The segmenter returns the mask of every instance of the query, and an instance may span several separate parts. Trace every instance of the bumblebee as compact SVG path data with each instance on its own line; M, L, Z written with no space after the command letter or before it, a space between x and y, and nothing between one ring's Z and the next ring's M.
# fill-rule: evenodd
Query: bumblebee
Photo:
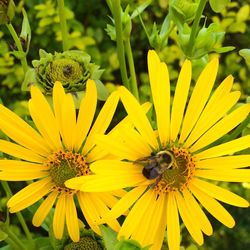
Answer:
M172 168L174 160L174 156L172 152L170 151L161 151L154 155L147 157L141 158L135 161L135 163L139 164L144 166L142 173L147 179L152 180L150 179L155 179L163 174L165 170L170 169Z

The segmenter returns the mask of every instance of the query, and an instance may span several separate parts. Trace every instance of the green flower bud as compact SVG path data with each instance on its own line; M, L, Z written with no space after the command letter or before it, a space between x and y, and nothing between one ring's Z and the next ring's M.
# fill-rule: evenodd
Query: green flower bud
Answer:
M0 25L2 24L6 24L10 22L14 16L15 9L15 5L13 1L14 0L0 0Z
M37 83L43 88L45 93L51 93L55 81L60 81L62 84L66 92L75 92L84 91L86 82L89 78L95 80L99 79L103 71L98 69L100 67L90 62L90 57L88 54L81 51L74 50L70 51L66 51L62 53L57 53L57 52L53 55L42 50L40 50L40 60L34 60L32 63L34 67L35 71L35 78Z
M184 22L188 22L194 19L198 6L198 5L197 1L191 0L173 0L169 2L171 6L177 13L181 16L178 18L182 18Z
M103 249L99 243L96 240L89 236L85 236L81 238L79 242L73 242L64 247L64 250L101 250Z

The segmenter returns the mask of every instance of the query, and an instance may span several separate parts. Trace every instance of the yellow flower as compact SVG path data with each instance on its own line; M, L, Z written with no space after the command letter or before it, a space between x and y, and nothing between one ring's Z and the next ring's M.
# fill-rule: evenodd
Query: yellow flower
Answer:
M97 93L95 84L91 79L87 83L86 93L84 98L81 102L77 118L76 117L76 111L71 94L65 94L64 90L60 82L56 82L53 89L53 110L50 106L46 99L37 87L32 87L31 92L31 98L29 101L29 111L37 130L34 129L11 111L2 105L0 105L0 122L2 131L11 139L15 142L0 139L0 151L19 159L8 160L4 159L0 160L0 179L10 181L25 181L39 179L21 190L8 201L7 205L12 213L17 212L31 205L46 196L34 215L32 223L36 226L40 226L54 205L53 230L56 238L61 239L63 235L65 222L66 222L68 233L73 241L79 241L79 225L76 206L74 199L76 197L85 218L89 225L95 232L100 234L100 230L95 222L113 206L116 201L115 194L116 196L124 192L113 193L107 192L95 193L91 194L70 189L65 186L64 182L72 177L81 176L87 176L91 174L90 167L90 163L101 158L103 154L95 145L93 139L96 133L104 133L109 125L115 111L119 98L118 92L110 95L99 114L92 127L91 126L95 114L97 101ZM113 229L118 230L120 225L117 221L112 219L108 222Z
M100 160L92 164L91 169L96 175L87 176L82 178L82 183L77 183L78 178L74 178L66 182L66 186L73 188L78 187L81 191L92 192L108 191L128 187L135 187L122 197L118 202L102 220L119 217L126 210L131 209L119 232L118 237L132 238L140 242L143 246L152 245L150 249L159 250L161 248L166 228L169 250L180 250L180 236L179 215L193 238L199 245L203 245L203 233L211 236L213 229L202 208L203 207L218 220L230 228L235 225L234 219L217 200L239 207L249 207L248 201L229 191L216 185L209 180L236 182L250 181L250 170L245 168L250 165L250 155L231 155L250 146L250 136L246 136L215 146L211 144L234 128L245 119L250 110L250 104L243 105L235 109L231 110L238 100L240 95L239 91L231 92L233 81L232 76L228 76L211 95L218 68L218 60L214 59L205 67L193 89L192 94L186 107L191 79L191 63L187 59L184 63L179 76L172 104L170 106L170 86L167 66L161 62L154 51L149 51L148 56L149 75L156 116L157 131L153 129L147 117L135 98L123 87L119 89L122 102L135 128L125 124L116 129L116 137L107 135L97 137L98 144L123 160Z

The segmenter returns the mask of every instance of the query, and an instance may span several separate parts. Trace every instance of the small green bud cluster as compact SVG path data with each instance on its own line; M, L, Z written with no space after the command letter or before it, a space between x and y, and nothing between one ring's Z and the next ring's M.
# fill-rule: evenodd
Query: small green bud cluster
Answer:
M32 63L34 68L27 71L24 82L22 86L23 90L29 90L30 85L34 84L39 86L46 94L51 94L55 81L60 81L62 84L66 92L79 92L84 90L86 83L88 79L98 80L103 72L103 70L99 70L99 66L95 64L90 62L91 58L88 54L82 51L75 50L67 51L61 53L55 52L55 54L48 53L43 50L39 50L40 60L33 60Z
M64 250L101 250L103 249L99 243L96 240L89 236L85 236L81 238L79 242L73 242L64 247Z

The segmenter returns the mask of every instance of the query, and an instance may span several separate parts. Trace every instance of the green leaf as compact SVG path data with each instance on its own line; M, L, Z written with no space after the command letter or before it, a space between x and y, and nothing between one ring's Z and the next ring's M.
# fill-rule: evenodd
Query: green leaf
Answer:
M29 91L31 85L36 83L36 74L35 69L28 69L25 75L25 77L21 87L22 91Z
M218 53L225 53L233 50L236 48L233 46L224 46L226 47L216 48L212 50Z
M213 11L217 13L220 13L226 6L231 0L209 0L210 5Z
M103 225L101 225L99 226L102 234L105 247L108 250L114 250L114 246L118 243L117 237L117 233L115 232L111 229L110 228Z
M97 91L97 95L99 100L105 101L108 97L109 94L108 91L104 85L100 80L96 80L95 78L94 82L95 80Z
M152 0L148 0L148 1L143 2L141 5L136 8L135 9L131 15L131 19L132 19L139 15L151 4Z
M12 51L14 52L10 52L10 54L14 55L16 58L21 59L25 57L26 56L25 52L21 51Z
M22 27L20 35L21 39L22 38L26 41L27 45L27 47L26 51L28 54L30 44L31 36L31 30L29 22L27 15L27 14L24 8L22 10L23 18Z
M8 236L8 234L7 234L1 230L0 231L0 242L5 240Z
M245 60L248 66L250 67L250 49L243 49L239 51L240 56L242 56Z
M244 5L244 6L240 8L236 15L236 21L239 22L244 22L248 20L249 16L250 9L249 5Z
M122 240L118 242L115 246L114 250L149 250L149 247L146 247L142 248L140 244L137 241L133 240Z

